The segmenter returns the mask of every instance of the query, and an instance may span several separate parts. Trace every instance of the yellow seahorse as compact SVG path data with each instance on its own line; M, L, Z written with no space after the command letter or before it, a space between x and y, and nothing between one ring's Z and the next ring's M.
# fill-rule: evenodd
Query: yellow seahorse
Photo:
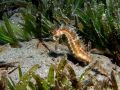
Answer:
M75 32L73 32L72 28L68 27L61 27L57 29L52 32L53 34L53 39L55 40L59 40L60 36L65 35L68 41L69 48L72 52L73 55L74 53L74 55L78 60L89 63L90 62L92 61L92 57L82 48L81 44L77 35Z

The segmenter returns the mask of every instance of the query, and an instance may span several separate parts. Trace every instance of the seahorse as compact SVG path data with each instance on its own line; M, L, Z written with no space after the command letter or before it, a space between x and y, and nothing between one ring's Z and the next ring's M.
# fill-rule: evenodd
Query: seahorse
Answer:
M68 48L71 49L69 50L73 52L72 53L77 59L77 60L89 63L90 62L92 61L92 57L83 49L77 34L73 31L73 28L69 27L61 27L57 29L56 29L52 32L53 36L54 41L55 40L59 40L59 38L63 35L65 35L67 39L69 47L68 45Z

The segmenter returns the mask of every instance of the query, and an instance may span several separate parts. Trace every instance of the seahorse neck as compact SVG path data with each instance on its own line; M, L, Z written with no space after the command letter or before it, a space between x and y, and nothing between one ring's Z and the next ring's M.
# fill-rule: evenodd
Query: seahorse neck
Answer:
M72 52L74 54L78 53L78 49L77 51L78 48L76 48L81 46L78 46L78 45L77 41L76 43L77 39L76 33L75 33L71 31L66 29L65 31L63 28L62 33L62 35L65 35L68 41L69 48ZM80 45L81 44L79 44L79 45Z
M65 29L61 30L61 35L65 35L67 39L75 39L76 38L76 34L75 34L72 32L68 30L63 30Z

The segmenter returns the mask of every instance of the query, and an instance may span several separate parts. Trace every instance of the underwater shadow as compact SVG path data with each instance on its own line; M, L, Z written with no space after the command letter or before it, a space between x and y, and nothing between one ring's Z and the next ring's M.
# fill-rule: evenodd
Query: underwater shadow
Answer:
M87 63L80 61L77 60L72 54L68 53L67 54L67 59L73 63L73 64L77 64L83 67L87 65ZM52 57L56 58L62 56L62 57L66 54L62 53L57 53L53 51L51 51L47 54L51 57Z
M84 67L88 64L86 63L81 61L77 61L79 60L73 56L73 55L68 53L67 55L67 59L71 61L72 63L77 64L80 66Z
M52 57L56 58L60 56L64 56L64 53L57 53L53 51L51 51L47 54L51 57Z

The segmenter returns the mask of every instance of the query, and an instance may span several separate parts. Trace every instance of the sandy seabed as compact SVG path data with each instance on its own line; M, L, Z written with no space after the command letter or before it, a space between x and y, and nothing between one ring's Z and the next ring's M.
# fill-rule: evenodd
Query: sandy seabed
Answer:
M42 77L47 77L48 71L51 64L55 64L55 65L59 63L61 59L64 55L65 54L70 53L70 52L67 47L67 46L59 44L58 47L59 48L57 52L61 53L61 55L57 57L54 57L50 56L49 52L40 42L38 48L37 45L39 41L36 39L34 39L28 42L22 42L20 43L21 47L19 48L13 48L9 45L8 44L3 46L1 46L0 58L0 62L17 62L15 61L19 62L20 65L22 69L23 73L30 69L33 65L38 64L40 65L40 68L35 72L38 74ZM112 70L113 70L117 72L120 72L120 68L117 66L111 63L110 59L109 58L102 55L92 54L91 55L94 60L98 60L100 65L102 65L105 69L107 72L109 76ZM79 77L85 69L87 66L86 67L82 67L80 64L76 63L76 64L69 60L67 60L68 62L73 68L75 72L77 77ZM17 82L18 80L18 71L17 69L9 75L13 80ZM49 50L55 51L55 43L51 41L47 42L44 43L51 49ZM96 76L98 80L103 80L105 77L102 75L98 75L100 74L96 75ZM92 71L90 73L94 74L96 73ZM120 84L120 80L118 80L119 82Z

